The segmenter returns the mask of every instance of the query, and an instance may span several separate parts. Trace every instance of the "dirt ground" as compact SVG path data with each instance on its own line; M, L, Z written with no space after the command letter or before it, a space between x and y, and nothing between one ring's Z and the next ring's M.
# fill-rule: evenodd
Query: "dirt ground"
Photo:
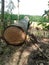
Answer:
M38 41L38 43L32 42L27 43L27 41L25 44L25 41L22 45L18 46L8 45L8 44L4 42L5 43L1 42L0 43L0 65L49 65L49 38L38 38L39 43Z

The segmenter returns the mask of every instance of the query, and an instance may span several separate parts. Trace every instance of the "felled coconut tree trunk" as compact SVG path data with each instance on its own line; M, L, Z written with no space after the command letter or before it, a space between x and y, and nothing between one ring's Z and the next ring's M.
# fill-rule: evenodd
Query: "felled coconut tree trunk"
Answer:
M27 29L28 29L29 19L28 17L23 18L25 19L18 21L20 22L16 22L16 24L11 25L6 28L4 32L3 36L7 43L15 45L17 45L21 44L25 41L26 37Z

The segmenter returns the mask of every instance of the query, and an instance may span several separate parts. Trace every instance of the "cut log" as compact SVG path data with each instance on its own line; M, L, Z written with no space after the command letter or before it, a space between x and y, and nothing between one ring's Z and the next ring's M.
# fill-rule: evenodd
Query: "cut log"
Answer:
M26 37L27 30L28 28L28 24L29 20L28 19L24 19L18 22L16 22L16 24L11 25L6 28L3 34L3 36L6 42L10 44L16 45L20 45L21 44L25 41Z

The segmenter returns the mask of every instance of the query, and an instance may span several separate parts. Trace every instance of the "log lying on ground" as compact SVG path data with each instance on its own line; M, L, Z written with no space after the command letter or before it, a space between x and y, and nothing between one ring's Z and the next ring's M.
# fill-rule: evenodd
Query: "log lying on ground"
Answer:
M15 45L19 45L23 43L24 42L26 38L26 34L27 32L29 19L27 18L23 18L25 19L18 21L20 22L16 22L16 24L11 25L6 28L3 35L4 38L7 43Z

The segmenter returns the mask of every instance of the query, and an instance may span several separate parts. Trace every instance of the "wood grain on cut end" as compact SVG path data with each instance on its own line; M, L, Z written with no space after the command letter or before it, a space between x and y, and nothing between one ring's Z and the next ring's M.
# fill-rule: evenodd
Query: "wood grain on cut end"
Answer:
M22 43L22 41L23 43L26 37L26 34L23 30L18 27L16 27L10 26L12 27L8 27L4 32L4 37L7 42L11 44L18 45Z

